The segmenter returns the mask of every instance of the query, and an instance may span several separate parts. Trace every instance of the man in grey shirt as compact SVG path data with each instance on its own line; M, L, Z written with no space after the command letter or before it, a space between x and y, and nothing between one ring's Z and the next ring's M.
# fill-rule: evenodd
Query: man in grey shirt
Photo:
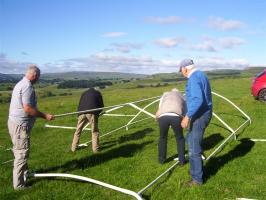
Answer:
M27 160L29 156L30 138L30 132L34 124L36 117L40 117L49 120L54 120L54 115L44 113L39 111L37 107L37 101L33 85L37 82L40 76L40 69L34 65L29 66L25 75L22 80L17 83L13 89L12 96L10 104L8 124L9 133L13 144L14 163L13 170L13 185L14 189L22 189L26 187L26 176L28 172Z
M169 127L170 127L170 125L174 132L176 140L178 155L180 165L184 165L185 163L185 142L183 134L183 130L181 126L181 121L183 117L186 113L186 105L185 101L181 92L180 92L175 88L170 91L164 93L160 100L159 107L156 113L156 119L158 120L160 129L160 134L158 146L158 157L159 163L163 164L164 163L166 159L167 149L167 138Z

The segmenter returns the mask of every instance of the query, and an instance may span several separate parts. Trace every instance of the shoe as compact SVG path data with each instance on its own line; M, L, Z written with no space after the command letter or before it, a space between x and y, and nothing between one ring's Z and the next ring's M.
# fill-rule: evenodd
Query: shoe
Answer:
M191 180L187 182L186 181L185 186L190 188L200 186L202 185L202 183L198 183L198 182L194 180Z
M179 164L182 168L186 163L186 161L182 162L180 162Z
M14 188L14 190L19 191L24 190L31 189L31 186L20 186L22 187L18 187Z
M74 153L76 150L77 149L72 147L71 149L71 153L72 151Z
M159 162L162 166L165 162L163 161L159 161Z
M93 152L95 154L99 153L100 151L100 149L94 149Z
M158 160L160 164L164 164L166 161L167 160L163 158L159 158Z

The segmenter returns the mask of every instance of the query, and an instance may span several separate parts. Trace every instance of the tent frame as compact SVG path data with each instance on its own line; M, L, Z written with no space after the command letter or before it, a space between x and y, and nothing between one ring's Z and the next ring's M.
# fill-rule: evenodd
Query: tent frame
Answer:
M125 127L128 131L128 126L142 121L151 118L155 118L155 115L145 110L150 106L160 100L160 96L156 97L148 98L137 101L103 108L88 110L80 112L64 113L66 114L55 115L55 117L59 117L76 114L83 113L90 111L105 109L110 108L104 113L108 113L123 107L125 106L129 106L139 111L137 114L133 115L133 119L132 117L127 124L113 130L101 136L102 137L106 136L119 130ZM137 192L119 187L90 178L69 174L62 174L58 173L56 174L52 173L48 174L40 174L36 173L31 175L36 178L47 177L60 177L76 179L100 185L117 191L134 197L139 200L143 199L142 198L142 194L149 188L153 185L162 177L166 174L174 169L178 165L179 161L177 160L176 162L151 182L143 188ZM223 119L213 112L213 116L219 120L231 133L205 160L205 162L207 161L221 150L232 137L236 140L238 131L249 123L251 125L251 120L249 116L231 101L225 97L217 93L213 92L212 94L224 100L230 104L235 108L245 117L246 121L243 123L235 130L226 123ZM135 104L144 101L151 100L155 99L154 101L142 108ZM150 117L148 117L140 120L134 121L141 113L144 113ZM90 141L87 142L78 146L88 146L88 144L92 142Z

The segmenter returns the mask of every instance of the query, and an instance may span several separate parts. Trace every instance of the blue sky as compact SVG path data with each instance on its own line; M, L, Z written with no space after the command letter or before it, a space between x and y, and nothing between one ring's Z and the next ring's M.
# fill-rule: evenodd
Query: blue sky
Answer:
M177 72L177 65L183 58L192 58L197 66L204 70L227 68L232 69L240 69L251 66L266 66L266 1L262 0L200 0L190 0L184 1L174 0L66 0L0 0L0 73L23 73L29 63L36 63L44 73L51 72L80 71L105 71L150 74L168 72Z

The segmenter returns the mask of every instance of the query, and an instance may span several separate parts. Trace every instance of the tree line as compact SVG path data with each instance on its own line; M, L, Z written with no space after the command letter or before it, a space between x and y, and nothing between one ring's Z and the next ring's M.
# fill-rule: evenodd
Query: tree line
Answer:
M57 87L61 89L70 88L83 88L98 87L103 88L103 87L112 85L112 82L108 81L89 80L67 80L60 83L59 83Z

